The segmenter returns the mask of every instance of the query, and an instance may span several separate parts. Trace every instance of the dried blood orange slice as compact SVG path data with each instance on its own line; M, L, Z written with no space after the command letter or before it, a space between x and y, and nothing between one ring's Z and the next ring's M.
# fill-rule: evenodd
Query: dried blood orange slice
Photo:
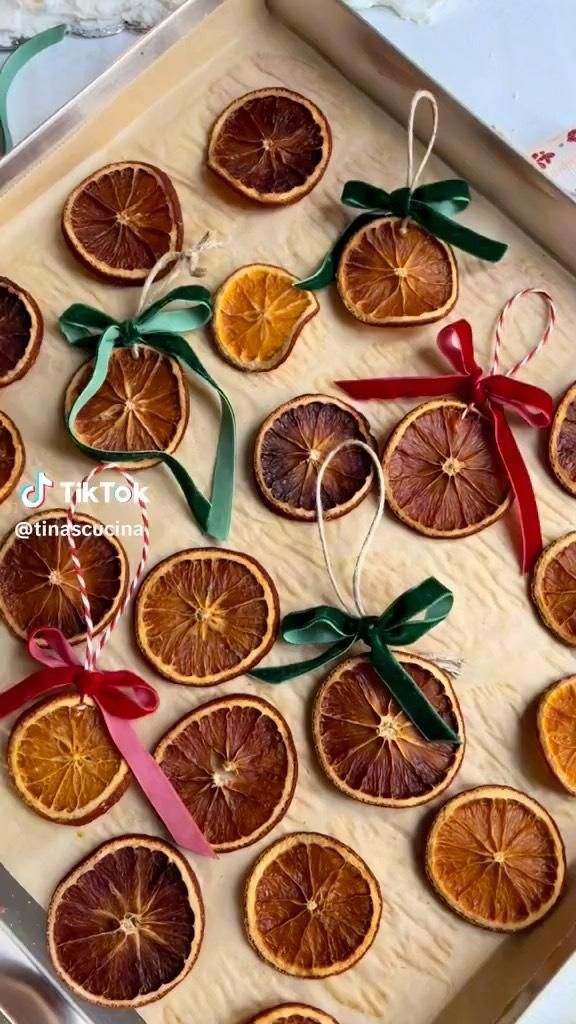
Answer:
M576 577L576 532L572 532L554 542L544 549L535 566L532 581L532 596L543 622L554 634L568 644L576 647L576 590L574 581Z
M239 849L255 843L270 831L286 813L293 796L297 775L297 755L289 727L278 711L264 700L246 695L236 695L208 702L183 718L160 741L154 756L181 797L213 849L221 853Z
M105 813L124 793L130 778L127 766L110 740L100 712L91 700L74 695L66 695L42 702L20 717L12 731L8 745L7 758L9 771L18 793L32 809L42 816L60 824L85 824Z
M576 495L576 382L569 387L558 406L552 424L549 440L549 458L552 470L560 483L569 493Z
M62 217L62 228L64 236L72 251L85 266L101 277L122 284L136 284L145 280L150 270L164 253L181 249L183 238L183 221L179 199L169 177L157 167L137 160L108 164L84 179L70 194L65 204Z
M273 511L292 519L316 521L316 483L319 469L328 454L343 441L351 439L360 440L376 448L367 419L350 406L336 398L322 395L303 395L280 406L263 423L258 433L255 446L254 463L256 481L263 498ZM337 453L324 474L322 490L323 506L326 519L334 519L344 515L359 504L370 490L374 473L372 462L367 453L356 447L349 447Z
M318 1009L304 1004L294 1003L280 1005L264 1011L251 1019L247 1024L338 1024L333 1017Z
M220 116L213 127L208 150L208 166L240 193L258 202L266 204L285 204L297 201L312 190L324 174L331 154L331 132L326 118L315 104L299 94L283 88L265 88L248 93L231 103Z
M433 887L452 909L472 923L493 930L514 932L529 927L550 911L560 896L565 876L565 854L561 836L552 818L535 800L511 788L502 786L484 786L460 794L449 801L437 815L428 838L426 853L426 870Z
M455 304L458 296L458 273L455 258L449 246L411 220L404 228L402 219L395 217L383 217L370 222L356 232L347 242L338 263L337 284L340 295L347 309L362 322L378 326L412 326L434 322L448 314Z
M136 358L131 350L122 348L112 351L105 381L98 391L86 404L75 419L74 434L85 445L111 452L156 450L171 453L177 448L186 429L189 413L189 392L183 372L178 362L142 345ZM94 363L92 359L81 366L68 384L65 397L65 412L67 416L76 399L90 379ZM155 465L157 460L151 459L129 464L131 471Z
M250 942L261 957L279 970L291 975L310 978L319 978L341 973L356 964L372 945L379 926L382 908L380 888L372 872L356 853L335 838L315 833L295 833L282 838L262 854L249 875L245 891L245 924Z
M540 700L538 711L538 731L541 747L551 770L564 788L572 794L576 796L576 676L570 676L549 687Z
M452 782L462 763L464 745L425 741L387 690L366 656L346 658L328 675L316 694L313 712L313 737L321 766L331 782L347 795L365 803L395 807L414 806L432 800ZM464 727L461 712L448 675L427 659L397 652L395 656L451 729L463 739Z
M137 641L143 654L159 673L172 681L195 686L212 686L248 672L264 657L273 644L278 630L279 606L276 588L271 578L259 563L247 555L223 549L197 548L182 551L162 561L146 577L140 588L135 607L135 625Z
M77 866L60 884L53 895L48 912L48 944L53 965L60 978L79 996L101 1006L116 1008L139 1007L161 998L187 976L197 958L204 933L204 910L197 880L184 856L168 844L151 836L126 836L107 842Z
M392 511L404 522L419 532L434 537L461 537L477 532L499 519L508 508L512 499L509 482L498 455L493 437L488 426L482 418L472 412L464 415L467 406L456 400L440 399L419 406L403 418L388 440L383 460L387 500Z
M9 497L16 486L23 471L25 460L25 452L23 442L19 431L8 415L0 410L0 503Z
M217 346L223 357L240 369L248 371L268 371L280 365L290 354L303 327L319 310L318 301L312 293L294 288L297 278L282 268L260 264L253 264L239 269L227 279L216 294L212 325Z
M6 535L0 545L0 612L8 625L17 636L26 639L32 630L40 626L53 626L59 628L71 643L78 643L85 639L85 621L80 592L67 537L63 532L66 528L67 512L63 508L35 513L24 521L29 524L30 535L17 537L13 530ZM76 513L73 522L77 534L75 538L78 555L88 590L95 631L100 632L113 617L124 595L127 578L127 559L123 548L115 536L104 534L104 525L90 516Z
M30 294L6 277L0 277L0 387L7 386L25 375L37 358L43 335L43 320L39 307Z

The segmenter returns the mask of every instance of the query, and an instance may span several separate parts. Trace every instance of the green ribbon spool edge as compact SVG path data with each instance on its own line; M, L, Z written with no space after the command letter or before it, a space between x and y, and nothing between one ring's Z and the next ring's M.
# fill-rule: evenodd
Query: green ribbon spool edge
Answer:
M9 91L13 81L22 68L41 51L61 41L65 34L65 26L61 25L40 33L23 43L9 56L0 70L0 130L2 134L1 147L3 154L7 154L14 146L13 140L9 126L7 105Z

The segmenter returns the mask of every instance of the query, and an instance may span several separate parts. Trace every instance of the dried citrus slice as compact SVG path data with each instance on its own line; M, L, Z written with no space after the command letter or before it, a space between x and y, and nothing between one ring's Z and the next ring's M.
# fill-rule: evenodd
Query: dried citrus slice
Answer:
M307 978L319 978L341 973L356 964L372 945L379 926L382 908L380 888L372 872L356 853L335 838L315 833L295 833L282 838L265 851L257 861L248 878L245 891L245 924L250 942L262 958L284 973Z
M251 1019L247 1024L338 1024L333 1017L318 1009L304 1004L294 1003L280 1005L264 1011Z
M196 548L182 551L160 562L146 577L140 588L135 607L135 624L137 641L143 654L159 673L172 681L195 686L216 685L248 672L264 657L274 643L278 628L279 606L276 588L270 576L256 560L245 554L216 548Z
M123 284L143 282L151 269L163 254L181 249L183 238L183 221L179 199L169 177L156 166L137 161L127 161L106 165L83 180L70 194L65 204L62 217L63 234L72 251L87 268L102 277Z
M329 674L317 692L313 710L313 731L315 747L322 767L329 779L345 794L365 803L395 807L414 806L431 800L450 784L459 770L464 753L464 745L425 741L387 690L366 656L346 658ZM397 652L396 656L447 724L463 738L464 728L461 712L448 675L427 659Z
M552 424L549 440L549 458L552 470L560 483L569 493L576 495L576 382L569 387L558 406Z
M0 277L0 387L4 387L23 377L34 363L38 355L43 335L43 320L39 307L30 294L6 277Z
M0 613L15 634L24 639L38 626L54 626L60 629L71 643L80 643L85 637L85 622L79 587L71 557L66 530L67 512L63 508L35 513L25 520L31 533L19 537L11 530L0 543ZM90 601L92 617L96 632L100 632L113 617L124 595L127 577L127 559L123 548L115 536L104 533L105 526L90 516L76 513L73 520L77 553L83 570Z
M297 756L291 733L285 720L275 708L264 700L246 695L235 695L209 702L181 719L160 741L154 756L174 786L214 850L221 853L239 849L255 843L270 831L286 813L293 796L297 775Z
M419 532L434 537L462 537L479 531L497 520L505 513L511 502L510 485L499 458L490 429L483 419L472 412L465 414L466 406L457 400L441 399L422 404L405 416L390 436L383 457L387 499L390 508L401 520Z
M353 408L336 398L322 395L303 395L280 406L264 421L257 435L254 457L256 482L265 501L274 511L289 518L310 521L316 520L316 483L318 472L327 455L340 443L349 439L359 440L377 448L367 420ZM338 453L331 462L323 477L322 496L326 519L334 519L344 515L359 504L370 490L374 473L372 462L367 453L356 447L349 447Z
M434 322L448 314L455 304L458 296L458 271L453 252L449 246L411 220L404 228L402 219L395 217L382 217L370 222L355 233L346 244L338 263L337 284L340 295L347 309L362 322L378 326L413 326Z
M227 279L216 294L212 325L217 346L224 358L244 371L268 371L280 365L290 354L303 327L319 310L318 301L312 293L294 288L297 278L281 268L262 264L253 264L239 269Z
M538 733L543 752L553 773L565 789L576 796L576 676L570 676L553 685L547 689L540 700L538 712Z
M12 492L16 486L23 471L25 460L25 452L23 442L19 431L8 415L0 410L0 503L4 501Z
M197 880L184 856L168 844L151 836L123 836L106 843L83 861L60 883L53 896L48 910L48 941L51 958L57 974L78 995L92 1003L113 1008L139 1007L161 998L187 976L197 958L204 933L204 910Z
M19 794L31 808L44 817L60 824L85 824L106 812L124 793L130 778L128 769L109 737L100 712L90 699L67 695L45 701L23 714L13 728L8 745L7 758L10 774Z
M324 174L331 154L331 133L327 120L315 104L299 94L283 88L265 88L248 93L231 103L220 116L213 127L208 150L208 166L235 189L251 199L266 204L285 204L297 201L312 190Z
M532 581L532 597L543 621L554 634L568 644L576 646L576 590L574 582L576 575L576 532L572 532L554 542L544 549L535 566Z
M158 450L171 453L177 448L186 429L189 413L189 392L183 372L178 362L145 346L140 346L137 358L131 350L123 348L116 349L112 352L105 381L95 395L88 401L75 420L74 433L83 444L110 452ZM68 385L65 397L65 411L67 415L77 397L90 379L94 363L92 359L79 368ZM157 460L151 459L129 464L132 471L155 465Z
M448 801L435 818L428 839L426 851L426 870L432 885L453 910L474 924L494 930L514 932L529 927L550 911L560 896L565 876L565 856L563 843L556 825L545 809L529 796L505 786L483 786L462 793Z

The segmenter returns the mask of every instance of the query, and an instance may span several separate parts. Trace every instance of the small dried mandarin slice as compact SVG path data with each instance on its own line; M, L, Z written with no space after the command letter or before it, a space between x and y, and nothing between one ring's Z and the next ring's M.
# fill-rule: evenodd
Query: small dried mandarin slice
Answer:
M557 540L544 549L535 566L532 579L532 596L544 624L560 639L572 646L576 646L576 590L574 582L576 573L576 531Z
M0 277L0 387L5 387L24 376L35 362L38 355L43 335L43 318L36 302L28 292L6 277Z
M25 462L25 452L23 442L19 431L8 415L0 411L0 503L7 499L13 491L21 478Z
M305 1004L295 1003L288 1003L274 1007L259 1014L251 1019L247 1024L338 1024L333 1017L318 1009Z
M541 747L551 770L564 788L572 795L576 795L576 676L570 676L549 687L540 700L538 712L538 731Z
M569 387L558 406L552 424L549 440L549 458L552 470L560 483L570 494L576 495L576 382Z

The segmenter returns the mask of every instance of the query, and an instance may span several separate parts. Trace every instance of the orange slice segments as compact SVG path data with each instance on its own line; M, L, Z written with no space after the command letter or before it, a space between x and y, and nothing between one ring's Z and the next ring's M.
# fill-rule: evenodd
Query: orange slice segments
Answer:
M464 744L430 743L424 740L388 692L366 656L346 658L326 678L316 694L313 711L313 734L316 751L322 768L331 782L345 794L364 803L393 807L415 806L430 801L449 786L460 768L464 754ZM395 656L444 720L461 738L464 734L463 720L449 677L442 670L426 659L397 652Z
M126 161L107 165L87 177L69 195L62 214L62 228L64 237L75 256L90 270L99 276L120 284L141 284L163 254L182 249L183 233L182 212L177 194L168 176L156 166L137 161Z
M570 676L549 687L540 700L538 711L538 731L541 747L552 772L563 787L572 795L576 795L576 676Z
M544 549L534 568L531 590L534 602L545 625L560 639L572 646L576 646L576 594L574 586L574 580L576 573L576 532L572 532L554 542Z
M154 755L214 850L221 853L239 849L255 843L275 827L287 811L293 796L297 775L296 751L289 727L278 711L265 701L248 695L235 695L209 702L186 716L162 738Z
M76 418L74 425L74 434L83 444L109 452L158 450L171 453L176 450L186 430L189 414L189 392L184 374L177 360L165 356L146 346L139 346L137 358L131 349L115 349L111 354L106 379L98 391L86 404ZM74 402L90 379L94 363L91 359L79 368L67 387L65 398L65 415L69 413ZM132 471L156 465L157 460L149 459L129 464Z
M352 850L334 838L314 833L295 833L280 839L261 855L248 877L245 892L245 924L250 942L261 957L283 973L306 978L322 978L343 972L356 964L370 948L378 930L382 908L380 889L374 876L363 860Z
M568 388L559 404L555 414L550 433L549 442L549 459L551 467L560 484L571 494L576 495L576 382Z
M323 176L331 154L331 133L327 120L317 106L305 97L284 88L265 88L247 94L232 102L219 117L212 130L208 154L208 166L235 189L248 198L264 204L277 205L295 202L311 191Z
M242 553L213 548L184 550L164 560L152 569L141 585L135 607L135 628L137 641L143 655L159 673L172 681L194 686L212 686L248 672L267 654L273 644L278 630L279 606L276 588L269 575L256 560Z
M378 326L415 326L435 322L448 314L455 304L458 296L458 272L454 254L449 246L412 221L406 224L398 217L383 217L372 221L357 231L346 243L338 264L337 286L344 305L355 318L367 324Z
M54 626L60 629L72 644L85 640L86 630L82 601L67 537L62 532L66 525L67 511L62 508L34 514L26 520L33 532L28 536L18 539L13 531L7 534L0 545L0 612L7 624L17 636L26 639L32 630L40 626ZM90 516L76 513L73 522L78 530L87 532L75 537L77 553L82 567L90 601L92 617L96 633L100 632L113 617L124 595L127 579L127 559L123 548L115 536L103 533L104 526Z
M274 1007L259 1014L251 1019L247 1024L338 1024L333 1017L318 1009L301 1003L288 1003Z
M25 462L25 452L23 443L20 433L14 423L6 413L0 411L0 503L7 499L13 491L21 477Z
M139 1007L161 998L188 975L198 955L204 933L204 910L197 880L184 856L168 844L151 836L123 836L106 843L74 869L60 884L53 895L48 912L48 946L53 966L60 978L79 996L102 1007L119 1008Z
M11 733L7 753L8 768L15 787L28 806L42 816L62 825L86 824L107 811L123 794L129 783L129 771L110 739L99 710L89 698L67 695L45 701L28 711L18 720Z
M30 294L6 277L0 277L0 387L5 387L24 376L37 359L43 335L43 320L39 307Z
M502 786L483 786L460 794L449 801L437 815L428 838L426 853L426 870L433 887L454 911L472 923L493 930L515 932L531 926L550 911L560 896L565 877L565 855L561 836L551 816L532 798L511 788Z
M281 268L262 264L253 264L239 269L227 279L216 294L212 326L217 347L225 359L240 369L248 371L268 371L280 365L290 354L303 327L319 310L318 301L312 293L296 289L297 278Z

